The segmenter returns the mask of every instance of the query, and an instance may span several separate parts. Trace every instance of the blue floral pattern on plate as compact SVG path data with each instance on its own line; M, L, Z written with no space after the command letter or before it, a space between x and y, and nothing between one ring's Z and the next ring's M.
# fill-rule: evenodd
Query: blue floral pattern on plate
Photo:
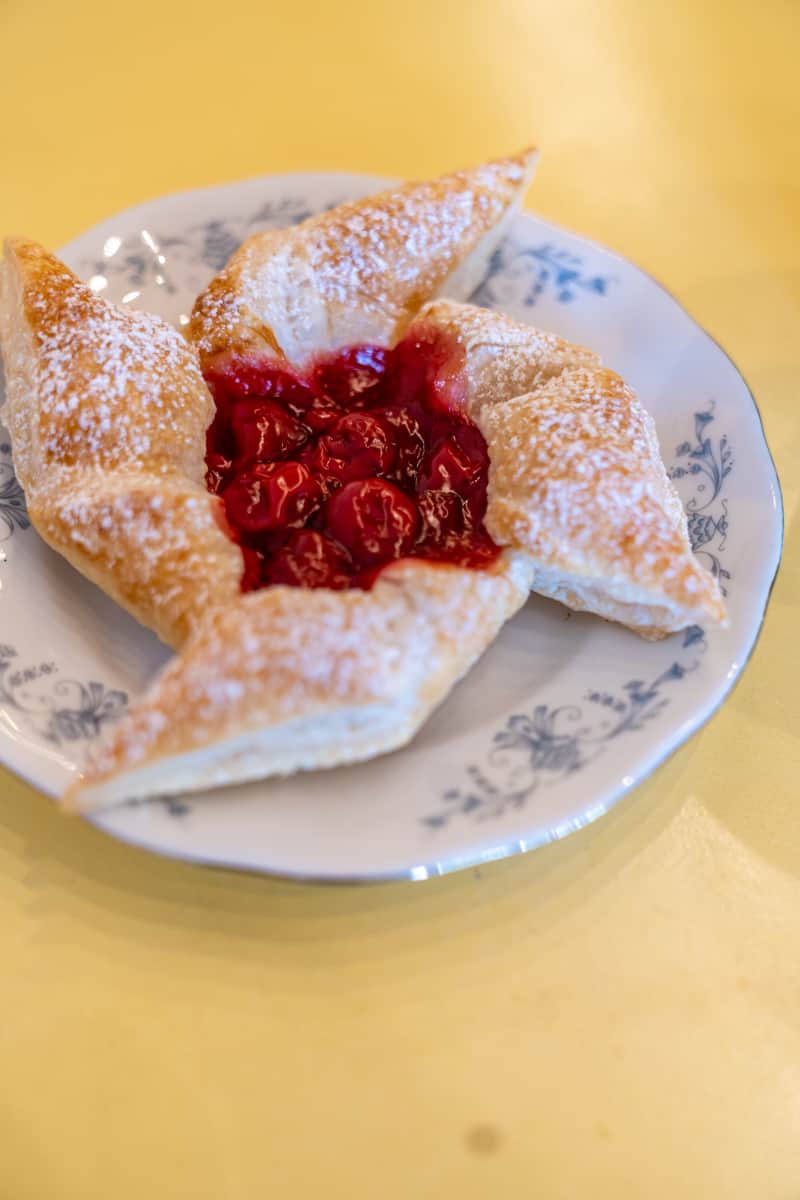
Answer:
M0 541L4 541L11 537L15 529L25 530L30 527L23 490L16 477L11 459L11 447L9 442L3 439L0 443ZM2 381L0 381L0 400L2 400Z
M582 293L604 298L615 281L614 276L593 273L585 267L582 259L569 250L549 242L534 246L523 245L507 237L492 254L486 275L470 298L472 302L487 307L511 308L518 307L532 308L545 292L549 292L558 303L570 304Z
M581 703L555 706L539 704L531 714L513 714L494 736L483 768L474 764L466 767L466 783L444 790L439 809L420 818L421 824L436 832L460 818L479 822L503 816L509 809L523 808L541 785L584 769L613 740L641 729L669 705L668 685L678 682L697 667L706 648L704 630L693 625L682 634L682 656L650 683L636 679L626 682L618 693L588 690ZM707 431L714 418L712 407L694 415L694 441L680 443L675 457L688 463L674 466L669 473L672 479L693 478L696 482L695 493L684 503L693 550L704 555L720 584L731 580L731 573L722 566L718 555L723 554L728 527L727 501L722 500L718 512L710 511L733 468L733 455L726 435L715 442Z
M106 725L119 718L126 706L128 698L124 691L109 688L94 680L84 683L60 677L58 665L49 660L23 665L18 664L18 651L10 645L0 645L0 704L22 716L29 728L47 742L57 745L94 739Z
M634 679L623 685L620 693L588 692L580 704L538 705L531 715L514 714L494 736L484 769L474 764L466 768L467 784L444 791L441 809L421 818L422 824L437 831L459 817L483 821L524 805L542 783L582 769L614 738L637 730L660 714L670 700L663 690L695 668L705 645L703 630L694 627L684 633L683 649L694 648L692 661L676 661L649 684ZM177 290L171 272L189 259L217 272L248 235L258 229L296 224L313 214L314 208L296 196L278 201L266 201L245 221L214 219L188 226L184 233L157 237L145 229L134 239L112 239L111 254L86 263L87 273L121 281L127 289L140 289L153 280L170 295ZM492 254L486 275L470 298L473 302L492 307L522 306L531 308L548 288L557 302L567 305L581 294L606 297L615 277L586 270L580 257L550 242L526 247L507 237ZM696 478L696 490L685 506L694 551L703 555L722 587L731 577L720 561L728 528L727 499L714 508L734 463L726 436L714 444L706 429L714 421L713 407L694 416L694 440L678 445L671 479ZM49 741L94 736L105 723L123 712L127 696L94 683L65 685L77 689L73 707L56 707L56 698L44 717L38 713L40 730ZM0 465L0 522L7 526L7 537L13 527L28 528L23 494L9 463ZM170 816L181 817L192 811L190 802L153 798ZM0 698L22 709L14 690L2 689ZM28 669L39 677L55 670L51 663ZM0 453L9 453L10 447L3 442ZM0 662L0 678L8 665Z
M535 216L518 215L472 299L540 323L565 337L592 346L636 383L660 430L686 509L693 546L731 593L729 630L692 629L663 643L644 643L589 618L570 620L553 605L534 603L521 613L420 737L394 755L349 768L298 775L209 794L115 808L91 818L111 835L182 858L318 879L423 878L532 847L595 819L709 716L725 695L752 649L780 551L781 506L777 482L749 389L722 352L663 290L629 262ZM6 453L0 457L0 550L5 650L0 699L0 751L4 761L52 794L61 790L94 738L124 709L125 692L137 693L165 658L150 636L51 556L29 531L21 494ZM110 300L151 309L179 325L187 322L193 299L242 240L262 227L289 225L336 203L380 188L385 180L319 175L266 178L157 200L111 218L64 249L64 260ZM717 413L704 399L718 396Z
M156 234L146 229L126 239L107 238L103 256L85 260L83 268L99 290L114 281L124 281L125 295L136 300L142 289L154 283L170 296L178 292L176 273L185 284L188 270L194 274L199 262L210 274L220 271L245 238L262 229L284 227L299 223L318 212L334 207L338 199L319 205L295 195L274 201L266 200L246 218L238 220L220 218L189 225L179 234ZM532 247L507 236L492 254L486 275L470 297L472 302L488 307L533 306L546 291L562 304L573 303L581 294L605 298L616 277L590 270L579 255L551 241Z
M96 679L83 683L60 676L58 664L48 659L21 665L17 648L3 643L0 647L0 709L12 710L31 732L53 745L91 740L109 723L117 719L126 708L128 697L124 691L107 687ZM15 475L7 432L0 427L0 542L8 540L16 530L27 530L31 528L22 487ZM0 374L0 403L3 399L3 380ZM6 562L5 551L0 551L0 562Z
M180 233L155 233L146 229L126 238L114 237L106 239L102 256L84 260L83 271L99 292L110 284L120 284L128 300L137 300L144 288L154 285L171 297L191 279L194 287L201 287L203 272L206 278L222 269L230 257L249 235L266 228L280 228L296 224L313 215L315 209L300 197L289 196L277 201L264 200L246 219L238 220L221 218L187 225Z
M723 499L715 506L726 479L733 469L733 453L725 435L715 444L707 433L707 426L714 420L712 407L707 411L695 414L694 440L681 443L676 450L676 457L683 461L671 468L669 475L673 481L693 476L697 482L696 491L686 506L689 533L693 549L720 583L721 591L726 595L730 573L722 567L719 556L724 549L729 526L727 499Z
M683 678L697 663L687 667L676 661L650 684L633 679L623 686L622 695L589 690L582 705L537 706L532 715L516 714L509 718L504 728L495 734L485 770L473 765L466 769L467 784L444 791L441 810L422 818L422 823L434 830L441 829L459 816L481 821L502 816L510 809L522 809L541 784L581 770L601 752L606 743L622 734L638 730L659 715L670 700L661 693L666 684ZM587 712L587 705L594 705L600 714L599 720ZM689 635L690 642L699 640L694 626Z

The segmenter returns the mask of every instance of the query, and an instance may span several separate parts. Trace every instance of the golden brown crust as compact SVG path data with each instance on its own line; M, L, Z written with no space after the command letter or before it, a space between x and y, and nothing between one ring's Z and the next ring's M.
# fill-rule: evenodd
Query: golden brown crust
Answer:
M458 344L465 383L465 406L487 440L490 462L487 528L497 543L530 554L535 570L533 589L573 607L622 622L647 637L660 637L700 621L723 621L726 613L717 583L692 553L682 506L661 462L655 424L630 388L591 352L487 310L448 302L435 302L420 311L420 324L449 334Z
M83 810L152 791L170 793L369 758L405 743L494 638L502 625L523 603L530 587L530 568L521 557L506 554L490 570L478 571L409 559L385 568L372 590L339 592L273 587L244 596L235 606L214 610L132 710L108 734L81 781L68 796L68 804Z
M591 351L482 308L439 300L421 310L420 323L455 337L465 380L465 406L487 440L489 455L489 494L486 524L495 541L528 554L535 565L534 590L570 606L621 622L646 637L662 637L695 622L724 620L724 607L717 583L693 555L680 501L663 468L654 421L628 386Z
M520 323L501 313L468 304L440 299L423 306L414 322L447 336L455 344L459 369L462 374L464 406L470 418L477 423L485 406L494 406L532 391L548 380L558 376L568 367L600 365L599 355L587 348L568 342L554 334Z
M9 419L19 472L37 529L82 572L183 650L105 743L76 793L80 808L124 795L186 788L372 756L406 741L522 602L530 586L530 569L523 559L508 555L490 571L477 572L413 561L392 565L370 593L306 592L275 587L248 597L240 594L241 555L221 531L219 503L203 489L203 435L211 415L210 400L191 353L174 332L145 314L114 310L83 285L54 258L31 243L16 240L6 251L2 341L11 381ZM288 353L297 368L316 352L354 341L394 342L420 305L448 282L458 291L472 288L532 172L533 154L525 154L428 184L410 185L340 209L300 228L251 239L200 300L191 329L206 360L221 346L240 352ZM282 344L271 327L273 309Z
M219 504L203 488L203 436L212 408L195 361L175 333L150 317L113 311L38 247L16 242L8 251L1 335L12 380L9 422L22 481L37 529L82 571L182 649L144 696L105 738L68 801L81 811L132 796L181 791L367 758L405 743L521 604L529 587L657 637L696 620L725 615L716 585L692 557L680 504L661 464L654 425L630 389L589 351L483 310L441 301L429 303L419 318L457 340L466 409L482 430L490 450L488 529L505 550L493 569L476 571L406 559L384 570L370 593L274 588L240 595L241 555L221 530ZM317 353L358 342L394 343L425 301L456 280L463 285L520 195L532 164L529 154L345 206L294 229L251 238L198 301L189 330L207 366L220 354L283 356L300 369Z
M281 355L296 367L303 367L311 355L359 343L392 345L421 306L454 280L462 297L474 286L507 218L519 204L532 175L536 153L526 152L428 182L406 184L339 207L289 229L267 231L248 239L196 302L188 330L205 370L218 354Z
M245 598L237 608L214 613L127 719L113 730L71 801L81 808L158 788L170 792L369 757L404 743L522 602L526 585L569 605L620 620L652 638L701 618L720 619L724 613L716 585L691 554L682 514L659 457L653 422L630 389L589 351L472 306L438 302L420 312L420 327L439 328L458 341L466 408L482 428L490 448L489 528L498 543L517 548L492 571L472 571L407 560L385 570L371 592L338 593L272 588Z
M32 522L48 543L168 643L179 646L210 603L224 603L238 596L243 565L241 554L226 535L221 505L204 487L204 435L214 407L191 350L175 330L151 314L119 310L98 297L51 254L23 238L7 240L0 292L0 338L8 383L4 415L12 438L16 471L24 489Z

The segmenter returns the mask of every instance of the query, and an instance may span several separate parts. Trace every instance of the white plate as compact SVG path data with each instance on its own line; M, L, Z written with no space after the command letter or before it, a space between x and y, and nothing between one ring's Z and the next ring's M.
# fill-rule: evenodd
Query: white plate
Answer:
M755 643L780 555L783 517L778 483L753 397L728 357L657 283L621 257L535 217L519 216L474 299L592 347L633 384L656 419L664 457L688 510L694 547L728 593L730 629L705 633L699 627L654 645L592 617L570 615L554 603L532 598L408 748L369 763L168 801L123 806L94 819L109 834L181 858L316 879L361 880L403 876L418 879L537 846L594 821L711 716L738 677ZM59 792L79 765L87 744L141 688L167 653L154 638L44 546L26 520L5 437L0 450L0 619L0 758L47 793ZM111 300L150 308L175 321L185 320L194 296L245 235L268 225L288 224L347 198L367 194L386 182L360 176L323 174L274 177L163 198L121 214L78 238L63 251L66 261Z

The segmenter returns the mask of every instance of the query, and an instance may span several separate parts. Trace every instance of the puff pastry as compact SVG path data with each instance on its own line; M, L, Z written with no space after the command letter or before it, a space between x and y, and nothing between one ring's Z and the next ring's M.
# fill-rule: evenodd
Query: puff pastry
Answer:
M260 233L246 240L196 302L188 331L206 373L217 356L284 358L296 368L304 368L314 356L356 344L394 345L424 302L444 291L457 299L468 296L484 276L491 254L520 204L535 169L536 151L531 150L431 181L400 186L336 208L292 228Z
M188 332L217 399L216 427L232 402L239 450L270 444L271 464L250 463L230 483L231 463L223 465L222 501L203 487L204 434L215 409L191 350L157 318L112 309L36 245L18 240L8 243L3 271L0 333L9 384L7 419L33 522L48 542L180 652L101 743L66 802L83 811L131 797L167 794L368 758L405 743L534 589L569 605L621 621L646 636L661 636L695 621L725 619L717 585L692 556L681 506L661 464L653 422L629 388L588 350L469 305L435 298L470 290L531 173L531 153L428 184L408 185L333 211L294 228L250 238L197 301ZM368 347L381 371L375 396L396 364L426 353L428 412L415 392L408 409L430 440L410 467L392 447L382 459L381 429L409 435L391 400L365 400L362 368L350 370L348 402L305 410L320 362L348 362L351 347ZM350 575L317 574L313 587L284 586L286 563L296 572L301 538L317 551L334 537ZM383 502L381 534L334 520L352 493L360 504L371 487ZM286 517L289 469L305 504ZM416 492L421 514L405 522L402 490ZM235 483L251 524L236 529ZM376 482L352 470L362 447ZM325 468L328 494L310 475ZM249 574L254 557L262 574L254 585ZM272 519L279 508L289 533Z
M725 609L717 583L692 553L683 506L663 467L654 421L631 389L592 352L488 310L440 301L423 307L419 322L451 336L459 349L465 408L486 438L490 460L487 529L497 543L525 552L534 568L533 590L579 611L586 611L623 623L646 638L660 638L694 623L725 620Z
M166 642L177 647L209 608L236 600L243 568L242 553L227 536L220 501L205 490L204 438L214 407L193 354L177 331L149 313L118 309L97 296L52 255L33 242L9 238L0 275L0 336L7 379L4 419L11 436L16 472L24 490L31 521L44 540Z

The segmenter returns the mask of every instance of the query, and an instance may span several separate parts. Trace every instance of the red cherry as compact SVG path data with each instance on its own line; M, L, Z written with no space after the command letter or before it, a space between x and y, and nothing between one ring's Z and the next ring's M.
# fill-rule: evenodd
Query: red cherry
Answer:
M266 397L274 398L294 408L304 408L314 396L313 390L308 383L289 371L273 370L269 376L264 379L264 389L262 394Z
M466 395L464 370L464 353L462 348L448 338L439 337L433 351L433 361L429 373L427 399L431 408L443 412L462 412Z
M451 411L461 406L463 387L463 352L456 340L421 322L414 325L407 335L394 349L388 371L386 391L400 404L421 403L435 411Z
M323 433L328 430L340 420L344 414L343 409L336 404L333 400L325 396L315 396L311 405L306 409L302 411L293 406L293 410L298 412L304 424L316 433Z
M397 559L411 550L415 542L420 522L415 504L395 486L387 481L378 479L367 479L348 483L327 502L325 516L328 529L345 547L360 565L369 566Z
M423 402L427 388L428 372L428 365L420 351L422 343L417 340L408 338L402 340L393 350L387 373L386 392L396 404L402 407Z
M479 430L474 426L464 423L456 426L450 434L427 456L419 476L419 490L453 490L465 494L483 481L489 462L486 444Z
M284 547L274 557L269 564L268 573L270 583L307 587L325 587L338 590L349 587L351 581L350 564L343 553L330 538L314 530L302 529L291 533Z
M344 414L344 410L340 407L328 396L320 394L312 385L294 377L286 377L276 383L276 391L265 394L274 395L290 413L311 430L318 433L327 430Z
M320 505L321 495L318 485L305 466L297 461L271 464L255 464L239 472L225 490L223 496L227 515L231 525L247 534L255 534L278 529L282 527L301 525Z
M346 482L385 473L391 468L394 458L394 450L386 426L373 414L355 412L344 416L331 428L330 432L319 439L313 459L314 469L320 474L342 482Z
M389 353L385 348L366 345L345 350L319 362L314 368L313 379L317 389L347 410L362 409L374 403L379 398L381 382L386 371Z
M423 492L418 498L419 508L423 524L421 540L427 544L442 545L462 535L469 530L472 523L470 513L461 497L455 491L437 490Z
M495 561L499 552L499 548L486 533L473 533L460 536L453 536L434 546L423 544L419 550L420 557L435 561L447 562L457 565L475 568L485 567Z
M308 392L308 387L292 372L279 365L282 360L269 356L245 358L230 354L218 355L204 370L207 382L216 396L222 393L233 399L249 396L272 397L289 397L298 389Z
M472 528L476 529L480 527L485 517L488 504L487 483L485 473L463 496L466 507L468 511Z
M231 407L231 422L238 456L243 459L275 460L288 457L308 440L309 430L275 400L242 399L235 402Z
M241 591L246 592L259 589L262 585L263 555L257 550L244 545L240 547L244 560L244 569L241 581Z
M464 543L464 552L460 558L460 562L464 565L475 567L484 567L495 561L500 553L499 548L487 533L474 534Z
M424 458L426 442L423 430L423 411L414 405L414 410L397 405L379 409L380 420L388 427L395 450L395 463L393 475L401 485L413 488L416 483L418 472Z
M263 394L263 377L272 371L272 365L268 359L262 364L257 361L246 361L231 355L220 355L204 368L205 379L219 406L223 403L234 398L251 394Z
M231 458L232 448L228 416L229 408L227 399L217 404L214 416L206 432L206 448L207 454L218 453Z
M297 461L307 468L319 487L321 495L324 500L340 487L340 483L332 477L320 472L317 463L317 444L312 441L301 450L296 457Z
M460 394L463 384L462 355L457 343L419 322L392 352L368 345L346 349L314 364L307 378L296 374L276 356L219 356L205 374L218 406L207 436L207 486L222 497L233 538L241 542L245 563L242 587L247 591L274 581L300 586L371 587L384 565L405 554L473 566L487 565L499 552L482 527L487 501L488 451L479 430L464 417Z
M219 493L227 483L232 467L232 461L223 454L211 452L206 455L206 488L213 494Z

